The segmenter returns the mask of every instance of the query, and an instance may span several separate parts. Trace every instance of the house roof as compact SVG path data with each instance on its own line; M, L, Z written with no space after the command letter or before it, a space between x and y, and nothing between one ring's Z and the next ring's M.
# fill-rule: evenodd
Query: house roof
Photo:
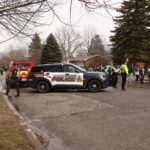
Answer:
M85 61L89 59L91 59L95 57L100 57L108 59L108 58L112 58L112 55L108 53L104 55L98 55L100 54L96 55L82 56L75 57L70 59L70 61L79 61L77 62L81 61Z
M102 55L91 55L89 56L81 56L75 57L70 59L70 61L87 61L85 60L89 59L100 56Z

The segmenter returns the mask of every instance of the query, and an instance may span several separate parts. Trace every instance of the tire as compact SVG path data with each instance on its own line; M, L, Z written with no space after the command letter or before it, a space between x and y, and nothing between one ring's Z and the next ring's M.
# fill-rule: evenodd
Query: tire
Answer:
M37 91L40 93L45 93L49 92L50 86L49 88L49 84L45 81L39 81L37 85Z
M98 92L102 89L102 85L101 82L95 79L91 80L90 80L88 84L88 87L89 91L95 93L93 92Z

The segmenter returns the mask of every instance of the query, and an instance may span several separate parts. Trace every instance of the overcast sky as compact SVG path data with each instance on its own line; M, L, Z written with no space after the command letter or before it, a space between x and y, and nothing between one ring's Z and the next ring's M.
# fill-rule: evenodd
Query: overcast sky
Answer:
M108 44L109 42L109 37L111 33L112 32L109 31L114 29L114 24L112 19L112 15L114 17L118 14L114 11L110 10L110 14L105 10L104 9L100 9L94 12L88 12L82 7L78 1L74 1L72 9L72 16L71 23L72 23L75 30L80 32L81 34L85 29L86 28L91 27L95 29L97 34L101 35L105 39ZM47 23L48 24L52 23L52 24L47 26L43 26L39 28L34 28L33 32L35 32L39 33L42 40L42 41L46 41L45 40L50 33L55 33L56 31L64 25L56 18L52 19L53 18L51 14L47 14L46 16L42 18L42 21ZM0 44L0 50L3 51L8 51L10 48L14 49L16 48L17 49L21 47L26 48L29 44L31 40L27 38L25 39L19 39L21 40L14 39L4 43ZM69 6L67 3L62 6L59 6L56 10L57 13L64 22L69 23ZM123 1L121 0L111 0L110 4L111 3L115 3ZM1 37L0 40L5 40L3 39L7 38L7 34L5 37ZM118 7L121 5L119 4L115 4L114 7Z

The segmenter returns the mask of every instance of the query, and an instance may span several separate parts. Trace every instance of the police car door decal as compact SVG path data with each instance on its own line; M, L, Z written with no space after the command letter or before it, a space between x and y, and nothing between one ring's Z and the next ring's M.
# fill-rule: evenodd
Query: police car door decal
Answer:
M67 73L66 72L65 77L63 81L64 84L70 85L74 85L83 86L83 73Z
M51 81L52 86L59 85L72 85L79 86L83 86L83 73L67 73L61 72L63 73L58 72L60 73L57 72L53 73L52 72L48 74L46 73L44 73L44 77Z

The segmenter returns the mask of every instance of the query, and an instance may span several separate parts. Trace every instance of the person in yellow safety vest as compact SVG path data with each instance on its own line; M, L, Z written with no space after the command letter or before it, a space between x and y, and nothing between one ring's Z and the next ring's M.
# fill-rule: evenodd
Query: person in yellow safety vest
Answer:
M120 68L121 72L122 80L122 86L121 84L122 90L125 90L125 88L127 77L129 73L128 74L128 69L127 62L123 64L122 64Z
M118 78L118 77L120 70L117 66L118 65L114 65L112 68L112 84L113 88L117 88Z

